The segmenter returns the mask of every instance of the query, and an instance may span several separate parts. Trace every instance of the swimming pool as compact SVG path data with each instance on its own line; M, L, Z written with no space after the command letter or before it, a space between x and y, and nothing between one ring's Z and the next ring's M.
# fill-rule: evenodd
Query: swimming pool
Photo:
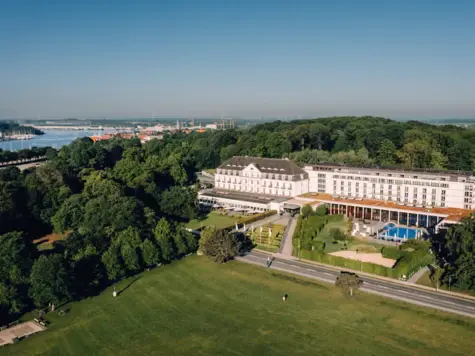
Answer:
M404 227L397 227L394 223L389 223L384 226L382 231L379 235L380 238L387 239L413 239L422 236L422 230L420 229Z

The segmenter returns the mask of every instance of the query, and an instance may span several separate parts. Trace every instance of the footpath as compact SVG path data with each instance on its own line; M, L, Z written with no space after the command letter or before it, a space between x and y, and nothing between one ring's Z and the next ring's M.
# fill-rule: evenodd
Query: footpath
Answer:
M281 251L281 254L285 256L292 256L293 248L293 236L296 228L297 220L297 219L298 218L294 217L290 219L290 223L284 234L283 239L283 247Z
M429 271L428 267L426 265L426 267L419 269L412 277L407 280L407 283L413 284L417 284L416 283L425 273Z

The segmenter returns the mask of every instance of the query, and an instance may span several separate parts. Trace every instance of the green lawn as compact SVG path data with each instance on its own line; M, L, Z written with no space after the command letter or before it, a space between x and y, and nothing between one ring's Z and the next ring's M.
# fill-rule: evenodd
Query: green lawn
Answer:
M435 289L436 287L436 278L434 277L431 279L429 271L425 272L422 276L416 283L417 284L433 288ZM473 296L475 296L475 291L471 291L463 290L457 288L453 286L449 289L449 286L442 283L439 286L440 289L460 293L467 294Z
M214 212L210 212L205 219L201 220L194 219L187 223L186 227L193 229L198 229L202 226L204 227L208 226L215 225L218 229L229 225L235 223L239 218L239 216L232 217L228 216L223 213Z
M49 330L12 345L0 349L0 355L222 355L449 355L469 355L475 348L475 320L361 293L352 298L344 295L332 286L294 277L263 268L238 262L216 265L204 257L194 256L145 273L116 298L112 298L111 287L100 295L68 306L71 312L63 316L46 317L52 321ZM130 279L118 284L118 290L122 289L134 279ZM286 292L290 298L283 304L281 297Z

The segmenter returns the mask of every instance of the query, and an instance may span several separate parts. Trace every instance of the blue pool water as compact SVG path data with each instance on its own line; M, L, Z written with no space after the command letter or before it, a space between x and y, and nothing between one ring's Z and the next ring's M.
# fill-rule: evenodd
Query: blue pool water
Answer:
M385 225L383 229L385 231L386 231L392 228L396 227L396 225L392 223L388 223L390 224Z
M420 229L402 227L398 227L394 224L393 223L389 223L384 226L383 231L379 236L383 238L398 239L413 239L417 237L419 231L419 236L420 234Z

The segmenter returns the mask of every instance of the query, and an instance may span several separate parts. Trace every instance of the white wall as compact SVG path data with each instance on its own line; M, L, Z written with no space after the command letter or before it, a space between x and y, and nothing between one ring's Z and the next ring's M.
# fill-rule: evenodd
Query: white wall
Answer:
M288 197L292 197L309 192L308 191L308 179L296 180L292 180L292 176L284 174L279 171L272 173L275 177L279 177L279 179L269 179L269 173L261 173L254 165L250 165L237 173L240 175L235 175L223 174L222 171L228 173L229 169L218 170L215 176L215 188L220 189L251 193Z
M436 206L472 209L474 205L475 194L473 191L475 184L472 182L452 181L446 178L446 180L435 180L419 179L408 177L403 178L397 177L397 172L392 173L392 177L384 175L378 176L375 174L359 174L351 172L314 171L311 166L306 166L305 169L309 176L309 192L322 192L322 182L325 181L324 192L333 195L348 196L365 198L365 183L366 185L366 198L370 199L398 201L398 198L403 203L406 199L408 204L412 205L415 199L417 205L422 205L424 200L423 197L425 194L425 206L431 206L433 201ZM402 182L400 185L395 182ZM384 182L380 181L384 178ZM333 178L337 176L340 178ZM424 188L426 192L424 195Z

